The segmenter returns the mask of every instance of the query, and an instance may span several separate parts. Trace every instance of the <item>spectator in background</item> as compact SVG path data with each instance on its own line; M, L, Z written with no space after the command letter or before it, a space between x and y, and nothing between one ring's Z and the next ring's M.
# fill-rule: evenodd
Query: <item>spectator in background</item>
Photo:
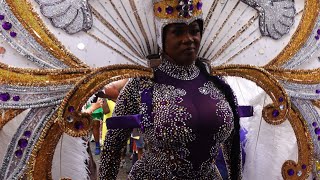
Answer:
M110 110L106 99L102 97L105 97L105 95L103 91L99 91L91 97L90 97L88 102L85 108L85 112L89 114L91 114L93 120L93 124L92 128L95 144L96 145L95 150L95 155L99 155L101 151L100 144L100 124L103 119L104 115L110 113Z

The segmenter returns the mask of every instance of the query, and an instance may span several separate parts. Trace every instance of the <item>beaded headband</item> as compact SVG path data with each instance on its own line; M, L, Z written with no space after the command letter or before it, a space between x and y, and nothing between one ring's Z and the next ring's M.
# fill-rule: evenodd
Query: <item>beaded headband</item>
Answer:
M155 22L157 30L157 40L159 48L162 49L163 47L163 30L166 25L176 23L182 23L189 24L195 21L196 20L202 20L202 8L203 4L201 0L153 0L153 7L155 18Z
M199 0L163 0L161 1L154 1L154 8L155 16L160 19L177 19L183 18L188 19L194 16L198 16L198 15L202 14L202 7L203 3Z

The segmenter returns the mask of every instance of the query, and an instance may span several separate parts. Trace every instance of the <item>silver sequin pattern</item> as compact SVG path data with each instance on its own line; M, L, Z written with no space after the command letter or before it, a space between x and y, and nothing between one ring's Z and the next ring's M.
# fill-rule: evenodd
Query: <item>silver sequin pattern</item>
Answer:
M224 142L231 133L233 129L232 117L232 112L229 105L222 96L218 95L219 91L205 94L209 97L221 97L220 103L217 105L223 112L216 111L218 117L225 112L227 114L222 117L229 124L228 128L224 126L216 133L210 141L212 146L210 154L211 158L201 164L200 171L194 171L191 162L186 159L190 153L187 147L188 143L194 141L196 137L191 128L185 124L193 117L184 106L179 104L183 102L183 98L186 94L186 90L167 85L154 83L150 80L132 79L121 93L118 100L115 111L115 115L124 115L142 113L146 113L146 106L140 103L140 94L145 89L152 85L154 86L153 99L153 123L147 125L143 134L146 145L146 150L141 160L137 161L133 167L128 178L131 179L182 179L178 177L188 177L195 180L214 179L220 179L221 177L216 168L212 164L213 159L216 157L220 144ZM130 130L126 129L109 130L102 155L100 167L100 179L115 179L118 171L120 159L120 150L125 144L130 135ZM146 125L146 122L141 123ZM227 156L230 153L226 152ZM215 96L210 94L217 94Z
M312 56L319 50L320 46L319 47L319 42L312 34L317 34L320 24L320 16L318 16L316 22L316 23L313 29L311 35L304 44L294 56L288 61L284 64L283 63L282 68L290 69L294 69L311 59Z
M289 96L297 98L306 99L311 100L320 99L320 93L319 95L316 91L320 89L320 84L300 84L283 81L280 81L281 85L282 84Z
M199 76L200 72L199 68L193 63L193 64L185 66L180 66L172 63L167 60L163 59L163 63L158 67L158 69L164 72L171 77L182 80L192 80Z
M9 145L3 162L0 171L0 179L18 179L23 174L32 151L41 134L43 129L48 121L57 110L57 106L51 106L51 107L31 109L28 114L20 125ZM28 143L27 147L23 150L23 154L21 158L19 158L14 154L18 147L18 142L20 138L22 138L24 131L31 131L32 133L28 139Z
M12 24L12 28L16 31L17 35L15 38L11 38L9 34L7 32L0 30L0 33L3 38L15 49L23 56L24 56L29 60L34 63L43 68L67 68L68 66L63 63L59 60L54 57L49 53L39 44L37 42L28 32L14 15L10 8L6 2L7 1L1 1L0 4L0 13L4 14L6 19L5 20L10 22Z
M60 104L70 89L72 89L74 85L65 85L55 86L49 85L45 87L32 87L20 86L4 85L0 85L0 93L9 93L10 97L11 97L10 100L6 101L7 102L1 101L0 104L0 108L6 108L25 109L30 108L45 107ZM13 96L19 96L19 101L15 101L13 100Z
M264 36L268 36L274 39L279 39L289 32L290 28L293 26L294 22L295 12L296 12L293 0L284 0L280 1L276 0L240 0L243 2L247 4L257 10L259 14L259 23L260 31Z
M305 100L297 98L293 98L292 96L291 101L299 111L302 115L302 117L308 122L306 122L311 135L314 147L314 153L315 159L319 159L320 157L320 144L318 138L318 133L317 135L315 129L316 127L312 125L314 124L312 123L316 123L318 128L319 124L320 126L320 116L310 100ZM313 166L313 171L316 175L317 173L316 166Z
M50 19L54 27L60 28L70 34L73 34L83 30L87 30L91 29L93 22L92 16L87 0L62 0L58 1L44 0L35 0L40 5L41 13L46 17Z

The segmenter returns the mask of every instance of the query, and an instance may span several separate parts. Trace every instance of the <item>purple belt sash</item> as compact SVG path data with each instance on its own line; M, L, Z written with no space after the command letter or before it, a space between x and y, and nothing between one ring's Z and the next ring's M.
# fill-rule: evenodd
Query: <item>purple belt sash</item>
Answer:
M245 117L249 117L253 116L253 111L254 113L253 106L238 106L238 113L240 118L243 117L241 118Z
M143 129L144 128L141 123L144 115L140 114L137 114L133 115L119 116L108 118L106 122L107 124L107 128L110 129L114 129L141 128ZM238 112L240 117L249 117L253 116L253 107L251 106L238 106ZM148 108L148 111L152 110Z

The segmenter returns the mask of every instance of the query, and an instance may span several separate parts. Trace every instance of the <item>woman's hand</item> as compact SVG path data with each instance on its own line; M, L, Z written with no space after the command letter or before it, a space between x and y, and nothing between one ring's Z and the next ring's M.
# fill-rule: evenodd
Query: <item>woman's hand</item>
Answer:
M99 99L96 103L91 103L91 106L87 109L82 112L86 113L91 114L97 109L101 107L102 107L102 103L100 101L99 103Z
M101 98L99 98L97 103L101 103L100 104L103 109L103 114L107 114L111 111L110 110L106 100Z

